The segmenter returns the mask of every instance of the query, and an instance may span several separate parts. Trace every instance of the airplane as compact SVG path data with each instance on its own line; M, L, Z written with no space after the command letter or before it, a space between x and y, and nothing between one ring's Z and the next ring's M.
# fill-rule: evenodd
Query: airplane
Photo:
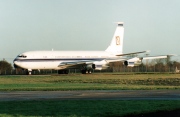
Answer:
M110 44L106 50L104 51L53 51L55 50L49 51L33 51L25 52L20 54L15 58L13 62L15 68L21 68L27 70L27 74L31 75L32 70L45 70L49 69L58 70L58 74L68 74L69 69L80 69L82 74L91 73L92 73L92 70L101 70L109 68L109 63L121 61L123 62L125 66L130 67L139 66L142 62L143 59L154 59L167 58L167 55L158 56L146 57L127 57L128 55L132 55L137 54L149 52L149 51L134 52L130 53L123 54L123 44L124 32L124 28L123 26L124 22L117 22L117 27L114 34Z

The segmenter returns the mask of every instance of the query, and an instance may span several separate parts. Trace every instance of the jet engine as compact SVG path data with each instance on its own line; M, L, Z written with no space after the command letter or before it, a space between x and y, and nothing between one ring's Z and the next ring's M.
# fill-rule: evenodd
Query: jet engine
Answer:
M90 64L86 66L87 71L88 70L97 68L96 67L95 64Z
M88 70L92 70L92 69L96 70L100 70L107 69L109 66L105 64L101 65L103 64L90 64L86 66L85 69Z
M137 58L133 58L126 61L124 61L124 65L128 67L132 67L141 65L142 64L142 60L141 59L136 57Z
M109 65L104 64L102 65L96 65L96 68L94 69L99 70L104 70L110 67L109 66Z

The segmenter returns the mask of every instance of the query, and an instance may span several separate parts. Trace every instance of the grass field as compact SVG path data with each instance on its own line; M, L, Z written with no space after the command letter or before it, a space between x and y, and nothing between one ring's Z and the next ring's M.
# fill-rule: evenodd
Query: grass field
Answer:
M135 100L137 101L129 100L105 100L107 101L99 100L45 100L37 101L32 101L6 101L8 102L0 101L0 116L5 116L9 117L14 116L49 116L72 117L108 117L137 116L137 117L142 116L167 116L180 117L180 100ZM63 75L41 76L7 76L0 76L0 91L40 91L69 90L145 90L143 89L150 90L166 89L175 90L180 90L180 74L93 74L89 75L75 74L70 74L68 75Z
M68 90L142 90L146 90L167 89L180 89L180 74L138 74L134 75L114 74L93 74L89 75L75 74L72 74L68 75L47 76L0 76L0 90L3 91L47 91Z
M154 100L148 101L118 101L112 101L86 100L68 100L60 101L54 100L51 100L47 101L25 101L5 102L0 102L0 116L19 116L48 116L69 117L111 117L134 116L143 116L148 115L153 112L156 113L154 117L159 116L163 116L168 115L174 117L179 117L180 105L179 106L180 101L152 101ZM162 113L164 113L159 115L160 111Z

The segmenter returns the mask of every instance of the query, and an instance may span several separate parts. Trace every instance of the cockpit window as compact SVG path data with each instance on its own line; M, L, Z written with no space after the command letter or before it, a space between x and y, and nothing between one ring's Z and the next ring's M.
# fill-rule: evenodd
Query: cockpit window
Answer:
M26 58L28 56L24 55L19 55L18 57Z

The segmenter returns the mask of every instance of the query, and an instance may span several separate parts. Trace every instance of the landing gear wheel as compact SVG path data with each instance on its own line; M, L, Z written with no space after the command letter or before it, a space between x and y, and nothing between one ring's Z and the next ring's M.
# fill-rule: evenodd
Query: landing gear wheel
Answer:
M27 75L32 75L32 71L28 71L27 69L26 74Z
M29 71L28 75L31 75L31 72L33 71Z
M81 70L81 73L84 74L91 74L93 72L90 70Z
M91 70L88 70L88 73L91 74L92 73Z
M82 75L83 74L86 74L86 70L81 70Z

